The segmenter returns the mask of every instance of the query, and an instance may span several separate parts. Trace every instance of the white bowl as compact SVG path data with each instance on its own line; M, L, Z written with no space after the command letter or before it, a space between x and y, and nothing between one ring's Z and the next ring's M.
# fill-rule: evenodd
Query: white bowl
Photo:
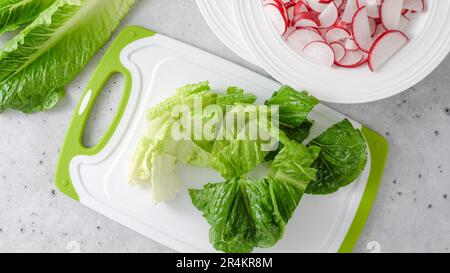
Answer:
M365 66L356 69L332 68L325 67L293 51L279 35L264 12L262 1L258 0L233 0L233 6L235 18L243 39L252 53L260 64L269 74L282 83L306 90L323 101L338 103L361 103L375 101L395 95L413 86L430 74L444 59L450 51L450 1L434 0L427 0L427 11L415 17L407 33L411 39L410 43L377 72L372 72Z
M236 22L233 11L233 4L234 0L196 0L199 9L203 17L211 29L221 41L224 44L232 51L245 60L257 66L261 66L254 57L245 43Z

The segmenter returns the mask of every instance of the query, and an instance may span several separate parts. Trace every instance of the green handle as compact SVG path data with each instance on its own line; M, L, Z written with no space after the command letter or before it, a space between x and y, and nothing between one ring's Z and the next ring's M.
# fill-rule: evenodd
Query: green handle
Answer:
M72 183L69 170L70 164L73 158L83 155L90 156L97 154L103 150L110 140L118 126L128 103L132 88L132 77L129 71L123 65L120 61L120 54L125 47L134 41L154 35L155 33L149 30L135 26L128 26L117 37L103 58L84 92L76 110L61 151L55 178L56 184L59 190L75 200L79 201L79 197ZM117 73L123 74L125 81L125 85L122 97L117 110L117 113L106 132L95 147L88 148L83 145L83 134L91 111L97 99L103 88L112 75Z

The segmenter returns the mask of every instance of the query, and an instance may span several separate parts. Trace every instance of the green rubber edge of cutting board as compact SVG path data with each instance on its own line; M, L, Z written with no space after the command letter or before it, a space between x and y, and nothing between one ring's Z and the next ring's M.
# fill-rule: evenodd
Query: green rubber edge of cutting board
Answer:
M155 32L136 26L127 26L119 34L101 61L83 94L78 106L77 107L63 146L62 147L55 176L55 182L59 190L68 196L80 202L79 196L74 187L70 175L69 168L71 160L79 155L92 156L102 151L109 141L117 128L125 110L130 96L132 84L132 80L130 72L126 69L120 61L120 55L123 49L132 42L148 37L153 36ZM95 147L87 148L83 145L83 133L85 128L91 111L95 103L96 99L109 79L116 73L123 74L125 81L125 85L122 97L118 107L117 112L108 129ZM88 94L91 96L87 105L85 99ZM80 109L83 113L80 115Z
M82 97L83 99L91 90L92 96L83 114L79 115L80 107L81 109L84 100L81 100L75 112L74 117L67 134L66 139L61 151L55 178L56 184L59 190L70 197L78 201L80 200L71 180L69 170L70 163L73 158L81 155L92 156L102 151L113 135L122 117L127 105L131 90L131 76L129 71L120 63L120 53L126 46L135 41L155 35L155 32L136 26L128 26L120 33L100 63ZM364 227L377 194L387 159L388 151L388 145L386 140L378 134L371 130L363 126L362 132L367 141L370 151L372 164L369 177L365 191L355 217L347 234L339 250L340 253L348 253L352 252ZM83 132L89 117L90 112L95 103L96 99L111 76L116 73L121 73L125 79L125 89L116 115L107 131L96 146L91 148L86 148L82 143Z
M388 153L389 149L387 140L375 132L363 126L361 130L369 146L371 159L371 166L368 180L363 197L362 198L355 216L348 232L339 250L339 253L352 253L363 230L378 192L378 189L382 179L384 168L388 158Z

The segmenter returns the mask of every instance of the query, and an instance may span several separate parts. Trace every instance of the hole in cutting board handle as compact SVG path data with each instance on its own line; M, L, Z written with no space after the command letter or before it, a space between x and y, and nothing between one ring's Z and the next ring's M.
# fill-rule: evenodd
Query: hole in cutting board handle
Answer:
M89 115L89 117L83 133L82 144L87 148L91 148L95 147L111 125L112 122L117 113L117 110L123 94L125 83L125 77L119 73L114 73L109 79L98 96L92 109ZM88 100L93 98L82 98ZM89 97L89 92L85 95Z

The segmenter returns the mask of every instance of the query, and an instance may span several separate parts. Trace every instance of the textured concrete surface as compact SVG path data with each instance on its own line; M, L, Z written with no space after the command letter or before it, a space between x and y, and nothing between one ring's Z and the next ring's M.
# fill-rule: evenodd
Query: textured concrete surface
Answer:
M450 245L450 180L450 76L450 59L447 59L442 65L421 83L402 94L379 102L360 105L330 105L334 108L365 124L386 136L390 144L390 160L372 212L356 249L359 252L369 252L374 249L386 252L448 252ZM104 50L102 50L86 69L68 89L68 96L51 112L32 115L25 115L10 111L0 115L0 252L170 252L171 250L139 235L67 198L55 189L53 177L60 147L77 101ZM221 44L202 19L193 0L140 0L123 25L138 24L194 45L257 71L261 72L240 59ZM120 79L114 79L102 97L89 128L97 128L86 133L86 143L94 143L107 124L106 120L113 112L118 97L114 91L120 84Z

